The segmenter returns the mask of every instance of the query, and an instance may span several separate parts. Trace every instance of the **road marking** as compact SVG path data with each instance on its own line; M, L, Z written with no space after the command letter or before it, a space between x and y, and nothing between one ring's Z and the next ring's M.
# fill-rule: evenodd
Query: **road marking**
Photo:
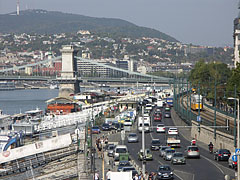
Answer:
M184 179L180 177L180 176L175 173L173 174L179 178L179 179L184 180ZM164 164L162 162L158 160L158 163L162 165ZM183 170L183 172L184 172L184 171Z
M212 160L211 160L206 157L202 155L200 156L202 157L213 164L213 165L219 169L222 174L225 174L223 171L218 165L221 165L217 163L216 163ZM223 165L223 167L224 167L224 166Z

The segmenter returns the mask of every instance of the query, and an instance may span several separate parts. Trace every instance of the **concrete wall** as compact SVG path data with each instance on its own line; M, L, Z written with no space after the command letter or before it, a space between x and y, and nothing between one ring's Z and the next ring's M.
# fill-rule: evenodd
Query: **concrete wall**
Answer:
M194 121L192 121L191 135L192 137L196 138L197 141L200 141L205 143L208 144L211 142L214 144L214 148L219 149L223 148L226 149L231 150L229 151L233 152L235 151L234 144L234 137L225 133L217 131L216 132L216 139L214 139L214 129L206 126L201 125L200 132L198 132L198 123Z

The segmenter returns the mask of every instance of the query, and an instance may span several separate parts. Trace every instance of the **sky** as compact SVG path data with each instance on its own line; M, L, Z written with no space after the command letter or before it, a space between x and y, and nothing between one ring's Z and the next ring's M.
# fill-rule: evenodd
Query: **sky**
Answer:
M40 0L20 0L20 10L33 9L41 9L58 11L95 17L118 18L129 21L137 25L156 29L169 35L170 35L183 43L191 43L197 45L204 45L221 47L226 46L233 46L233 21L238 15L238 0L117 0ZM16 0L0 0L0 14L3 14L16 11Z

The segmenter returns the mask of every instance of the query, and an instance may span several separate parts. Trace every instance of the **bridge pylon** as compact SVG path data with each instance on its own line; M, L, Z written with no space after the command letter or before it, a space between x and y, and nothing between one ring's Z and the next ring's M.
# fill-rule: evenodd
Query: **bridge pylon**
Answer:
M80 88L77 73L77 62L75 58L74 58L77 54L77 50L71 45L63 45L61 50L60 51L62 54L62 66L61 77L57 78L60 84L59 93L59 97L68 97L72 94L74 94L80 92Z

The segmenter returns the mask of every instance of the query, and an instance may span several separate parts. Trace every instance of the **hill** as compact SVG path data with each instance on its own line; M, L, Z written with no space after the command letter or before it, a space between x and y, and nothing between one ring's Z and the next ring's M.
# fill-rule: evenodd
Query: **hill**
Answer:
M154 37L164 39L164 40L176 42L176 39L166 34L151 28L141 27L127 21L119 19L109 18L102 18L90 17L81 15L65 13L53 11L39 10L28 10L24 11L21 11L19 16L17 16L13 13L0 15L0 33L29 33L50 34L68 32L76 32L81 29L84 30L89 30L93 32L100 32L109 33L126 36L133 37Z

